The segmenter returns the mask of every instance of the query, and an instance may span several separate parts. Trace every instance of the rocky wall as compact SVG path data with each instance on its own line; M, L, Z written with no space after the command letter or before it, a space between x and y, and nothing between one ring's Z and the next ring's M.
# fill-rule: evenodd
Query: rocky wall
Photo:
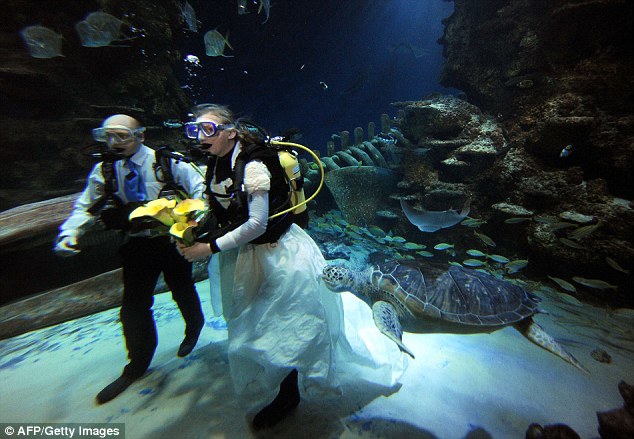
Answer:
M581 276L603 279L618 286L618 290L585 289L596 297L611 304L631 304L632 278L630 274L634 266L634 236L632 232L634 187L634 46L630 45L634 27L634 3L622 0L535 1L531 0L455 0L455 13L445 20L445 32L441 40L446 60L441 76L442 85L463 90L467 101L494 117L503 130L509 149L497 158L492 167L475 176L469 185L477 195L475 212L488 219L488 226L511 246L525 251L541 270L553 276L564 277ZM538 221L510 224L504 222L511 210L493 207L508 204L518 211L531 212ZM592 232L570 243L571 227L583 227ZM627 273L613 267L615 259Z
M441 76L443 86L458 88L466 94L468 101L495 116L503 123L512 142L525 150L542 169L558 171L579 168L585 179L604 179L611 194L628 199L634 198L634 177L631 171L634 163L634 60L631 39L634 29L634 3L623 0L536 1L532 0L455 0L455 13L445 21L445 32L441 40L446 60ZM568 145L572 145L572 153L562 161L561 150Z

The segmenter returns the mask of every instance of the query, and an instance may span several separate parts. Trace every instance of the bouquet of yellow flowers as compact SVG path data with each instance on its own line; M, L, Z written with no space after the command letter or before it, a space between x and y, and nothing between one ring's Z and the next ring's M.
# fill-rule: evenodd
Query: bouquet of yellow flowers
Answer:
M203 200L197 199L188 199L180 200L164 198L161 198L151 201L137 208L128 216L133 225L141 223L145 226L141 228L150 228L162 234L168 234L176 238L188 246L194 243L194 236L193 232L206 212L207 208Z

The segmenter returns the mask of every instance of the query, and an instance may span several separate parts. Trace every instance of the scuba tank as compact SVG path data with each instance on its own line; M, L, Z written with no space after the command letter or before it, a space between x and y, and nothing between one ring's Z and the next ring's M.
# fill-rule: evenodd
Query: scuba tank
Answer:
M291 206L298 206L292 210L293 215L298 215L306 210L305 196L303 188L304 182L303 176L301 174L299 162L295 152L291 150L279 150L278 155L280 162L290 186L290 200Z

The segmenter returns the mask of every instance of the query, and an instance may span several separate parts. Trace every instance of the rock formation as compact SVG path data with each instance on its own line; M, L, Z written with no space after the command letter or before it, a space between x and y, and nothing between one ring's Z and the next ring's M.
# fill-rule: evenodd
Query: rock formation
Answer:
M447 60L441 75L441 84L463 90L467 100L495 118L503 128L509 148L488 171L478 175L472 187L479 197L475 207L488 217L490 205L505 202L517 205L557 221L563 221L562 214L571 211L592 217L592 223L601 225L595 232L581 239L578 246L565 245L569 231L533 222L527 222L514 229L503 223L496 223L499 232L514 235L510 244L527 251L555 276L572 276L584 273L621 286L616 295L593 290L600 299L631 305L632 278L609 267L605 258L616 260L629 272L634 268L634 237L631 226L634 216L630 200L634 197L634 66L633 47L627 37L634 32L634 3L617 0L599 0L539 2L520 0L470 2L465 0L455 0L455 13L445 21L445 33L441 40Z

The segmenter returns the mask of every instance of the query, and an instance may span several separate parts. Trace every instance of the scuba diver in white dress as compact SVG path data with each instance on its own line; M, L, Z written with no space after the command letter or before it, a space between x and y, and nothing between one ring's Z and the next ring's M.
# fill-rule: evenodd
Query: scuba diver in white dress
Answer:
M192 110L195 121L185 125L187 137L197 140L203 153L209 156L207 175L207 196L214 218L206 236L192 246L177 245L181 254L190 262L207 257L219 258L220 279L209 279L221 283L223 313L227 323L230 373L236 393L249 407L258 411L251 423L256 430L276 425L296 408L300 400L339 395L342 375L346 374L356 382L370 382L393 393L406 366L400 353L378 333L370 316L358 317L365 306L360 302L344 301L321 285L320 277L325 261L316 244L300 226L292 212L270 218L273 214L289 208L289 187L276 150L263 142L263 137L254 126L236 118L227 107L203 103Z

